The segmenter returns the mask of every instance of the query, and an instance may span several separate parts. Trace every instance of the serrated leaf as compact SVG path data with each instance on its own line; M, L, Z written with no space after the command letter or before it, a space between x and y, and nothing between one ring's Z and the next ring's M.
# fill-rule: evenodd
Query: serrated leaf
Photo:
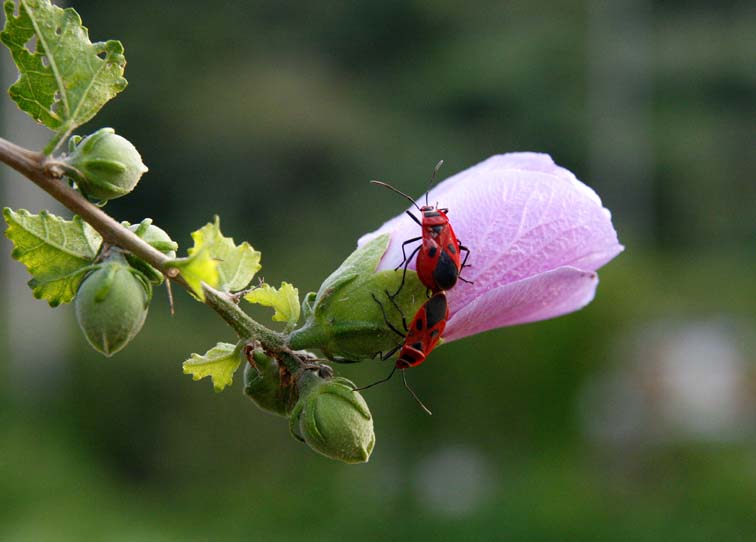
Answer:
M232 292L244 289L260 269L261 252L255 250L246 242L236 246L232 238L223 236L220 229L220 218L216 216L214 223L210 223L191 234L195 246L187 252L191 255L198 250L207 250L210 256L218 261L218 288L227 292Z
M71 8L63 9L51 4L49 0L18 0L18 17L14 13L16 6L15 0L5 0L4 6L6 21L0 40L9 48L20 73L19 79L10 87L9 94L19 107L36 120L60 134L55 140L60 141L75 128L91 119L103 105L126 87L127 81L122 77L126 62L122 44L114 40L92 43L78 14ZM28 43L36 37L36 45L32 51Z
M241 362L241 358L239 349L236 345L228 343L219 343L203 355L192 353L190 359L183 362L183 370L184 374L191 374L195 381L210 376L212 380L213 386L216 392L220 392L227 386L233 383L233 376Z
M47 300L52 307L73 301L83 276L90 268L102 242L101 236L78 216L69 221L43 211L36 216L25 210L14 211L6 207L3 211L3 217L8 225L5 234L14 244L12 256L24 265L33 277L29 284L33 291L35 297Z
M275 312L272 319L275 321L286 322L288 327L293 327L299 319L300 315L300 304L299 300L298 289L284 281L279 290L268 284L263 284L247 293L244 297L248 302L274 308Z
M192 253L189 257L174 259L167 263L167 268L174 268L178 269L184 279L191 288L196 297L203 302L205 298L202 288L203 282L214 288L218 286L218 262L212 258L208 250L203 249Z

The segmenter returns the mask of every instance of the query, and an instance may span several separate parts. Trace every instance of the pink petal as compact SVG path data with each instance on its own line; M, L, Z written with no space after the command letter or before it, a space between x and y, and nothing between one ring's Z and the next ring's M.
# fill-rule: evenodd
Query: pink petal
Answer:
M598 281L596 273L566 266L518 281L500 286L461 307L458 304L456 312L449 320L443 337L446 342L491 329L556 317L582 308L593 299ZM455 303L455 290L448 293L450 306Z
M576 291L571 294L560 286L561 297L553 297L554 308L545 307L534 317L527 311L520 318L507 306L490 300L509 291L505 286L524 288L528 279L568 266L579 272L596 270L623 250L617 239L609 211L603 207L597 194L567 170L554 164L549 155L533 153L512 153L493 157L440 183L429 193L429 202L449 208L450 221L460 241L470 249L469 267L463 270L462 276L474 284L459 282L449 294L451 323L458 312L468 312L470 306L487 306L492 312L488 316L476 314L488 322L471 322L466 328L468 334L495 327L546 318L579 308L591 299L596 280L591 278L590 296L586 297L585 278L575 283ZM378 269L395 268L402 260L401 243L420 234L420 228L407 216L403 214L385 223L377 231L360 238L359 245L380 233L391 232L391 243ZM452 328L447 328L447 337L462 337ZM573 300L571 309L565 309L565 299Z

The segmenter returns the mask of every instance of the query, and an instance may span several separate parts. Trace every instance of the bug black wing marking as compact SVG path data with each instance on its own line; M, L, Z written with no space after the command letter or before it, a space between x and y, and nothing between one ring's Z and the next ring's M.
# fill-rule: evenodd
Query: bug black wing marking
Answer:
M444 292L440 292L433 295L430 300L427 301L425 306L426 316L426 328L431 329L439 323L447 318L448 309L446 296Z

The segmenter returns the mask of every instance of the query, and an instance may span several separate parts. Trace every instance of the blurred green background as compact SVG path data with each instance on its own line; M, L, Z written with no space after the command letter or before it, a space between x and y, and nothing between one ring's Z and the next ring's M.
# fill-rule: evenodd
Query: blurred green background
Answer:
M268 282L292 281L303 293L316 288L355 246L356 239L403 209L403 203L367 185L370 178L386 179L415 195L423 191L434 163L444 158L444 177L497 153L522 150L545 151L600 193L627 250L603 270L596 300L583 311L551 321L493 331L444 346L408 377L435 415L425 416L396 380L365 393L375 417L377 444L369 464L350 467L324 459L290 438L285 421L259 411L241 392L241 377L222 395L180 373L182 360L233 336L211 312L179 293L174 319L160 290L141 336L111 360L96 355L79 335L70 305L52 310L32 297L5 241L0 418L0 541L307 540L756 541L756 156L754 152L756 15L751 2L664 1L456 2L445 0L295 3L271 1L173 2L75 1L93 40L120 39L126 47L128 88L85 131L110 125L137 145L151 170L134 194L107 206L113 216L133 222L150 215L186 248L191 231L220 214L225 234L249 241L263 253L263 275ZM3 136L41 149L41 137L7 100L2 109ZM3 169L3 204L44 208L52 203ZM338 367L343 374L365 384L385 374L387 364ZM5 88L15 78L4 50Z

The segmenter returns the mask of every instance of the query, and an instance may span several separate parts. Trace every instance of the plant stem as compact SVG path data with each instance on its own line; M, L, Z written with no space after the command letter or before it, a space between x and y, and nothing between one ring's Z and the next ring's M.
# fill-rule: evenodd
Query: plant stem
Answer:
M131 253L160 271L167 277L191 292L193 290L184 279L177 268L169 266L170 258L150 245L89 201L61 180L63 170L62 163L42 153L28 150L0 137L0 161L8 165L26 177L74 213L78 215L95 229L108 244L117 246ZM284 336L266 328L251 318L234 303L228 294L204 285L205 303L223 318L236 332L241 338L258 340L267 348L274 351L285 349L285 341Z
M241 339L256 339L270 352L278 352L286 349L286 342L284 336L259 324L246 313L232 300L230 295L203 284L203 291L205 295L205 304L215 310L237 334Z
M60 180L61 167L57 161L44 155L18 146L0 137L0 161L4 162L26 177L74 213L80 216L100 234L107 243L121 247L158 269L184 287L189 287L175 272L169 273L166 266L169 258L151 246L86 199L82 195Z

